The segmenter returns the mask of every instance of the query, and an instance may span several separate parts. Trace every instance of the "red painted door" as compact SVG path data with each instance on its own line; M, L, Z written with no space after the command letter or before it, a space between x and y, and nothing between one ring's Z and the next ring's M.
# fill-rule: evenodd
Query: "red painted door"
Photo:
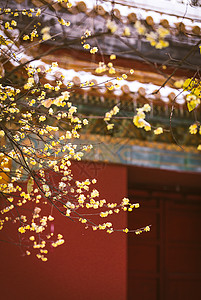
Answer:
M128 234L128 300L187 300L192 299L196 300L201 299L201 236L200 232L201 224L201 195L195 196L157 192L151 191L130 191L130 199L134 202L140 202L141 208L133 214L129 214L128 219L128 224L129 228L134 228L152 224L151 232L140 235Z

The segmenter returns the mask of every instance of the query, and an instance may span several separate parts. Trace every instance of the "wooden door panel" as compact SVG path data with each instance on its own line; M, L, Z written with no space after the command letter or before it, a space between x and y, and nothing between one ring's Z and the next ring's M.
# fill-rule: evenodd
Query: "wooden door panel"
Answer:
M172 245L166 248L166 271L168 272L181 273L181 278L183 274L193 273L197 273L201 272L201 247L196 246L192 247L189 245L182 245L172 244Z
M201 281L198 279L174 279L169 278L167 288L167 300L200 300L201 298Z
M195 242L201 244L201 239L199 239L199 235L201 226L201 210L199 205L192 205L190 210L190 206L186 207L185 205L181 205L174 208L175 209L172 208L173 204L171 202L170 207L166 208L166 219L167 217L166 232L167 240L170 241L174 241L178 242L181 241L185 241L185 243Z
M144 278L138 277L140 278L132 277L132 273L129 277L131 282L130 283L130 287L128 291L128 299L131 300L149 300L154 299L154 300L158 299L157 292L158 294L158 286L159 284L158 279L152 278Z
M136 245L130 246L128 248L128 256L129 258L133 257L129 261L129 270L133 270L136 272L153 272L157 273L157 267L158 251L159 251L157 246L155 245L144 244L144 245L137 243Z
M192 201L190 197L174 194L168 195L168 193L152 193L148 194L144 190L141 194L138 190L132 202L140 202L140 209L133 214L128 214L128 228L134 228L143 226L148 223L152 225L150 233L145 233L140 236L128 235L128 300L141 300L145 299L154 300L196 300L201 299L201 201L201 196L196 198L196 201Z
M132 213L128 214L128 228L138 228L143 227L147 225L152 224L151 232L139 235L131 234L128 235L128 299L131 300L159 300L159 265L160 249L159 245L160 237L160 233L158 229L160 226L160 211L158 205L158 201L155 199L146 197L144 198L140 198L140 208ZM132 200L130 196L130 200L135 203L136 199L137 193L135 193L135 198ZM142 192L140 195L144 195Z

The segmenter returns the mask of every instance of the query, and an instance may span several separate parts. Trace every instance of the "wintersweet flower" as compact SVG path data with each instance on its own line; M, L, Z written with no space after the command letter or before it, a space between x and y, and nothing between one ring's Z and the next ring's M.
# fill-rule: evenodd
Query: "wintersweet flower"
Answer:
M194 124L190 126L189 129L190 134L196 134L198 132L198 128L197 124Z
M155 135L159 135L163 133L163 128L162 127L158 127L158 128L154 130L154 133Z

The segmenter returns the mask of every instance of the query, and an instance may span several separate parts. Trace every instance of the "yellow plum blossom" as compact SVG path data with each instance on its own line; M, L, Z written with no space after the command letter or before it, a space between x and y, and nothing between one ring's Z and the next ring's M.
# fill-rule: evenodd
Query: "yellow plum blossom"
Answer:
M162 127L158 127L158 128L154 130L154 133L155 135L159 135L163 133L163 128Z

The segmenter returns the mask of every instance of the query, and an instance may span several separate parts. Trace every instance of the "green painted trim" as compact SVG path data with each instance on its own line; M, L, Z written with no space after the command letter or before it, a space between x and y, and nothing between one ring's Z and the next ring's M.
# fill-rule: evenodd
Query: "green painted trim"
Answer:
M84 156L84 160L94 161L107 162L126 165L130 165L147 167L151 167L170 170L185 171L201 172L201 153L194 153L186 151L178 151L165 149L160 147L161 145L157 148L150 144L151 147L145 146L140 146L136 144L123 143L119 143L111 142L108 140L103 141L103 137L96 136L96 140L92 139L88 136L87 140L78 140L83 142L90 143L95 147L91 151Z

